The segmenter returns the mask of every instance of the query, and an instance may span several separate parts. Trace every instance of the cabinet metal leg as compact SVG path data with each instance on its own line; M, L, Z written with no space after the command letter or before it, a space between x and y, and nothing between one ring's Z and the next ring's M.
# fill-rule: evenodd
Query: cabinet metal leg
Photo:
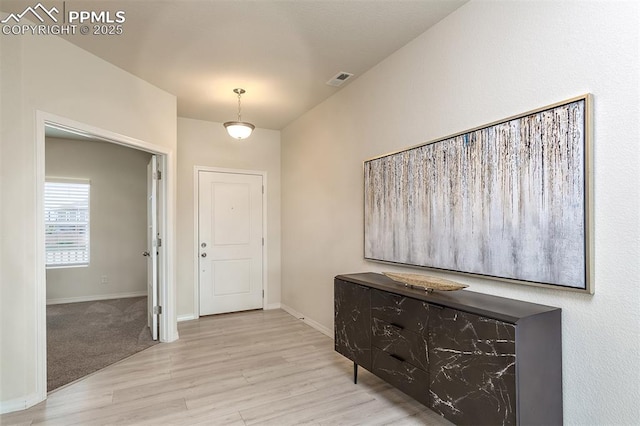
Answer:
M357 384L358 365L358 364L354 362L353 372L354 376L354 384Z

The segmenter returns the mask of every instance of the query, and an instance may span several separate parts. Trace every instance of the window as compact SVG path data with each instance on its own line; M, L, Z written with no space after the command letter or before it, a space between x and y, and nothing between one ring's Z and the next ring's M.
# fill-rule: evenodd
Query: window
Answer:
M74 180L48 179L45 183L45 232L46 266L49 268L75 266L87 266L89 262L89 200L90 182L85 180Z

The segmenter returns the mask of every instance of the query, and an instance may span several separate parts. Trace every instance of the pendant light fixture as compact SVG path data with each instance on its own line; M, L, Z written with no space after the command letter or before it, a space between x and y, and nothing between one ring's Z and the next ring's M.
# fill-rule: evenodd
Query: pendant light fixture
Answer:
M232 91L238 95L238 117L237 121L233 121L225 122L224 126L231 137L238 139L245 139L249 137L255 128L253 124L246 122L242 122L241 117L241 95L247 92L241 88L237 88Z

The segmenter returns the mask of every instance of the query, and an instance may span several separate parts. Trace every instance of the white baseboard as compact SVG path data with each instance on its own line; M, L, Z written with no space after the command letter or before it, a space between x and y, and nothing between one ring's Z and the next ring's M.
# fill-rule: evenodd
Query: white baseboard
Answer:
M177 323L178 322L193 320L198 319L198 317L193 313L188 314L178 315L177 319ZM262 308L265 310L273 310L282 308L280 303L273 303L271 304L266 305Z
M0 414L5 414L13 412L18 411L24 410L33 406L43 401L44 400L35 393L34 393L22 398L18 398L10 400L4 401L0 401Z
M124 298L138 297L143 296L147 296L147 291L140 291L136 292L119 293L100 295L82 296L66 298L51 299L47 299L46 304L51 305L69 303L83 302L104 300Z
M196 315L192 313L190 314L178 315L177 318L177 322L187 321L197 319L198 317L194 316Z
M301 320L308 325L324 334L333 339L334 337L334 332L321 324L312 319L305 317L305 315L284 304L281 304L281 308L287 312L291 315Z
M269 304L265 305L263 309L266 310L271 310L280 309L281 307L281 303L271 303L273 304Z
M333 338L333 331L328 329L317 322L311 319L305 317L304 315L289 307L280 303L273 303L264 306L263 309L266 310L271 310L282 309L291 315L301 320L310 326L316 329L329 337ZM196 315L192 313L188 314L178 315L177 322L188 321L198 319Z

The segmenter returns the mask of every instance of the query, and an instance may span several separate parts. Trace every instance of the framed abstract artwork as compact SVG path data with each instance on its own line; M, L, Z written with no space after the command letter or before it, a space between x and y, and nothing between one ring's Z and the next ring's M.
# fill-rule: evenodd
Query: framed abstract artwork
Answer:
M383 155L364 162L364 255L366 259L474 275L506 281L593 293L591 233L591 122L592 96L587 94L394 153Z

